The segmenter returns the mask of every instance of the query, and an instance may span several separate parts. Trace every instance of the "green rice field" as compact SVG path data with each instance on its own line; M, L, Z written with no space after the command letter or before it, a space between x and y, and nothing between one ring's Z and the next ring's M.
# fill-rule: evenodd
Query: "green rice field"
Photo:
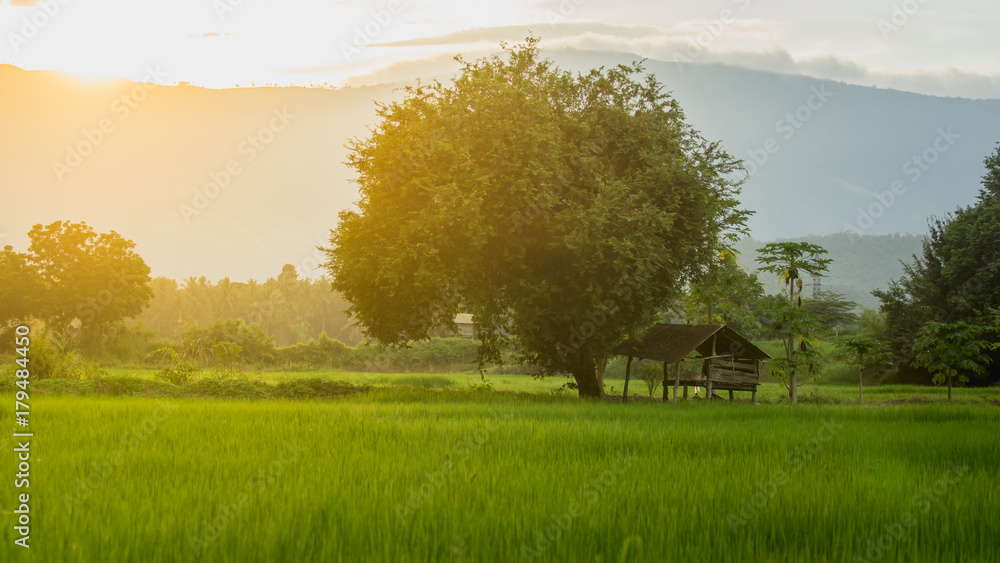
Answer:
M487 379L506 392L469 389L480 377L467 374L426 375L334 374L330 377L372 385L368 390L331 400L229 400L174 397L155 386L144 396L103 396L87 391L87 381L32 397L30 488L15 489L16 459L12 437L0 444L5 520L12 523L18 493L31 492L31 549L15 548L13 525L3 526L3 556L12 561L539 561L1000 561L1000 389L958 389L953 404L944 403L943 389L903 387L865 389L870 405L855 405L857 388L826 385L802 390L803 405L785 406L779 386L767 385L755 406L739 393L735 403L694 400L677 404L584 402L565 392L551 392L562 380ZM0 409L2 427L14 428L11 409ZM439 377L452 383L433 385L418 377Z

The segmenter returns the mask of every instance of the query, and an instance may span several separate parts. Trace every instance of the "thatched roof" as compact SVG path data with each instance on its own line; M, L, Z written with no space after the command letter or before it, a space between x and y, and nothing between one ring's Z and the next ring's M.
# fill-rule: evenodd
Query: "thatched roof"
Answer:
M770 356L734 330L724 325L657 324L638 337L628 339L611 350L615 354L672 363L679 362L696 350L703 357L713 356L712 340L715 336L715 356L731 356L736 359L768 360Z

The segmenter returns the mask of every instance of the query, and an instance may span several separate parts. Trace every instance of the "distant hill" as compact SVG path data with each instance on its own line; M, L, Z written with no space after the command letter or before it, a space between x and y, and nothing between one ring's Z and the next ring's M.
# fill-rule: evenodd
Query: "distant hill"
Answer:
M880 302L871 295L872 289L886 289L890 280L898 279L903 272L902 262L911 263L914 255L921 255L923 236L911 235L857 235L845 233L823 236L806 236L788 240L807 242L820 245L829 252L828 257L833 260L829 267L829 273L819 280L822 290L838 293L862 306L877 308ZM757 251L767 243L748 238L740 241L735 248L740 252L742 262L752 270L760 266L756 263ZM782 290L776 278L769 274L759 274L759 278L764 285L767 293L772 294ZM805 296L812 296L812 279L806 279Z
M177 279L204 275L212 279L263 279L289 262L305 275L318 275L316 245L323 243L339 212L357 199L350 169L346 168L344 143L374 123L374 103L400 96L393 83L335 90L295 88L250 88L210 90L187 86L163 86L151 89L123 80L98 84L77 82L58 74L0 66L0 175L4 204L0 209L0 244L27 245L25 234L32 224L62 219L85 220L99 230L115 230L135 241L155 274ZM1000 138L1000 101L941 98L712 65L680 65L647 60L646 67L658 75L686 111L690 123L738 157L761 160L743 191L744 206L755 211L751 234L759 240L856 230L865 233L924 233L928 215L944 213L974 200L984 157ZM565 68L581 69L629 61L625 56L576 51L554 51L547 53ZM922 171L911 159L925 152L936 160ZM879 216L858 223L859 208L869 209ZM213 177L226 187L212 188ZM939 130L953 137L941 141ZM239 172L225 172L232 162ZM263 150L249 149L252 140Z

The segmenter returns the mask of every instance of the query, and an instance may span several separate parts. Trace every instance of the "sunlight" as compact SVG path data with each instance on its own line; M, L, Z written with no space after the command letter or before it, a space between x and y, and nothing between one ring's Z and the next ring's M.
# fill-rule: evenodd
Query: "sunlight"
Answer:
M76 81L88 85L95 85L110 82L122 78L107 70L100 68L73 68L75 69L62 71L68 76L72 78Z

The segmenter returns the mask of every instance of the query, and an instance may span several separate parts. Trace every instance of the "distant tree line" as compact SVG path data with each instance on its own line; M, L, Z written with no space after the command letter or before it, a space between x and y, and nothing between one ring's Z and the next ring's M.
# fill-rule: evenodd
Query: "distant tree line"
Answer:
M299 277L294 266L286 264L278 276L261 282L252 279L246 282L235 282L226 277L213 284L204 277L190 277L180 282L164 277L154 278L151 283L153 294L148 306L135 320L153 330L160 338L179 339L189 325L206 326L214 321L228 319L242 319L248 323L260 325L278 346L287 346L317 338L322 332L351 346L362 342L362 334L352 323L346 312L349 303L332 291L327 278L312 279Z

